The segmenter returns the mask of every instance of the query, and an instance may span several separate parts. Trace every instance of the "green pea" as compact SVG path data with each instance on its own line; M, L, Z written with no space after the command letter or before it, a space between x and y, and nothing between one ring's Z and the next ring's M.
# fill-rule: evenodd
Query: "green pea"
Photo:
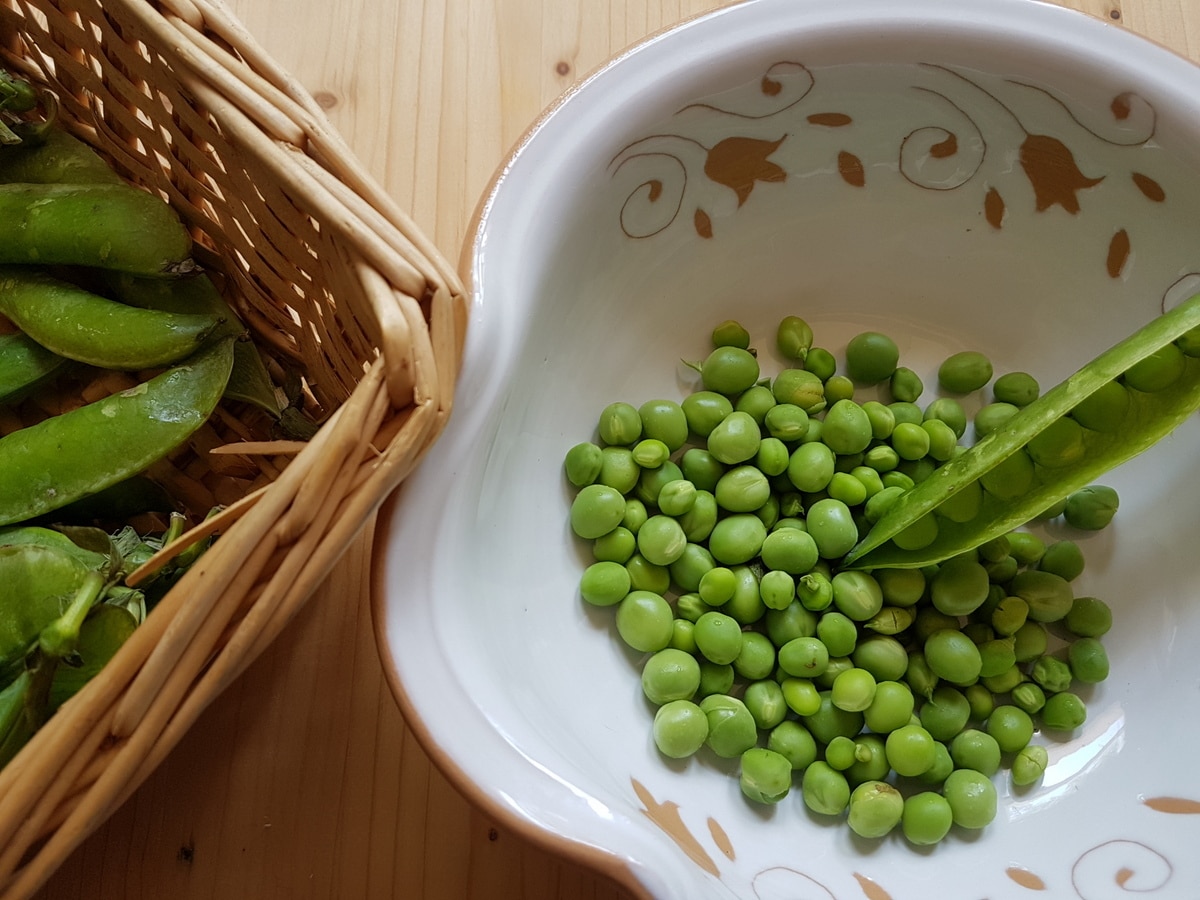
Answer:
M778 663L783 672L793 677L811 679L821 675L828 667L830 655L825 644L816 637L796 637L781 646L778 651Z
M743 626L749 626L759 621L768 611L760 596L759 579L754 569L745 565L732 565L736 581L733 597L722 607L722 611Z
M621 446L610 446L602 449L601 464L600 470L595 482L612 488L624 495L628 494L636 487L642 471L629 448Z
M748 350L750 343L750 337L748 332L741 324L734 320L726 320L715 327L712 332L711 339L714 347L730 346Z
M760 427L764 426L767 412L777 404L773 394L769 387L759 384L748 389L738 396L734 404L735 411L744 412L751 416Z
M986 641L979 645L981 661L980 677L991 677L1000 675L1016 664L1014 641L1010 638L999 638Z
M644 664L641 676L641 683L644 695L653 703L659 705L675 700L688 700L694 696L700 684L700 667L694 656L681 650L667 647L651 655Z
M650 563L660 566L668 566L682 557L688 545L686 535L677 520L669 516L659 514L652 516L647 520L637 534L638 551Z
M753 801L766 804L778 803L789 793L792 781L792 765L788 758L773 750L755 746L742 754L739 782L742 793Z
M824 443L803 443L794 450L789 461L787 472L788 479L797 490L808 493L814 493L825 490L835 472L836 459L833 450Z
M836 360L834 356L829 350L819 347L811 347L804 362L804 368L823 382L833 375L836 370Z
M858 530L852 513L845 503L832 498L825 498L812 504L805 519L809 533L816 544L820 557L827 559L838 559L845 555L858 541Z
M890 472L896 469L900 462L900 457L893 447L887 444L878 444L869 448L864 455L863 461L865 466L874 471L877 474ZM868 492L872 494L883 488L882 481L876 477L879 487L875 490Z
M743 636L740 623L727 614L713 610L706 612L697 619L694 633L698 649L707 660L719 664L732 664L741 651Z
M908 655L905 646L898 640L888 635L873 634L858 643L851 655L855 665L868 671L878 680L895 680L903 677L907 667Z
M682 759L694 755L704 744L708 736L708 719L699 705L688 700L676 700L661 705L655 713L652 732L655 744L660 752L669 758Z
M1007 373L998 377L993 385L993 397L998 402L1007 403L1020 408L1024 407L1040 396L1040 386L1037 380L1031 375L1025 372L1018 371Z
M961 404L953 398L947 397L943 397L933 400L923 411L922 421L935 420L942 421L952 429L958 439L962 438L966 432L967 416Z
M1015 531L1007 535L1009 553L1014 556L1022 566L1033 566L1038 564L1045 552L1046 548L1044 542L1036 535L1029 532Z
M598 561L608 561L624 564L634 553L636 549L636 536L627 528L620 525L608 533L594 540L592 547L593 558Z
M822 426L822 441L838 455L848 455L862 452L869 446L872 439L872 424L867 414L859 404L849 399L840 399L833 403L825 413Z
M864 623L864 628L882 635L893 636L905 631L915 622L915 614L910 607L897 607L885 605L877 614Z
M827 406L824 394L824 379L817 376L814 372L803 369L789 368L781 370L771 384L772 393L777 403L797 406L811 416Z
M640 554L636 553L624 564L631 577L631 585L634 590L648 591L664 595L670 588L670 573L667 567L652 563Z
M632 446L642 435L642 420L637 408L628 403L619 401L607 405L600 414L598 426L598 434L604 443L611 446Z
M704 613L710 611L711 607L705 603L698 593L687 593L679 595L675 602L675 616L694 624ZM694 643L694 628L692 638Z
M682 471L676 463L668 460L656 468L650 469L643 469L639 477L635 492L636 497L647 505L657 505L660 492L670 482L683 479Z
M929 434L921 425L905 422L901 422L896 425L890 438L892 447L900 458L906 460L919 460L928 454L930 446L930 439Z
M878 735L864 732L854 736L855 752L855 761L844 773L853 787L869 781L884 781L892 774L887 759L884 739Z
M736 758L755 745L758 731L752 715L741 700L725 694L712 694L703 698L699 705L706 717L708 725L707 746L718 756L724 758Z
M924 416L922 409L913 401L901 401L897 400L887 405L890 411L891 409L897 425L903 422L920 425L923 420Z
M768 568L793 575L801 575L810 571L817 562L819 553L817 541L808 532L793 528L786 528L769 533L764 539L761 546L762 561Z
M890 380L897 368L899 353L896 343L888 336L879 332L865 331L851 338L846 347L846 369L851 378L865 384L875 384Z
M776 651L774 646L766 635L756 631L744 631L742 634L741 647L737 656L732 662L735 673L745 679L753 681L765 679L774 671L776 662ZM779 701L782 705L782 696Z
M690 480L681 479L666 483L658 494L658 505L662 513L669 516L676 517L682 516L691 509L695 502L697 494L697 488Z
M1082 637L1100 638L1112 628L1112 611L1104 601L1094 597L1079 597L1074 600L1064 620L1064 624L1072 634Z
M694 637L694 623L686 618L675 617L672 624L672 637L668 646L685 652L694 655L698 652Z
M904 808L904 797L893 785L883 781L867 781L854 788L848 804L847 824L854 833L865 838L882 838L900 824Z
M810 571L799 578L796 589L798 599L805 609L815 612L821 612L825 610L831 605L833 597L832 583L829 577L822 572Z
M891 539L897 547L906 550L917 550L928 546L936 540L939 528L937 520L934 514L930 512L908 525Z
M874 698L876 687L875 678L865 669L854 667L839 674L833 683L830 694L833 705L843 710L855 712L863 712L869 707Z
M631 452L635 462L642 468L656 468L660 466L670 458L671 450L663 441L653 438L643 438L636 443Z
M1069 494L1063 514L1068 524L1074 527L1087 530L1099 530L1107 527L1115 515L1119 505L1119 497L1114 488L1101 485L1091 485Z
M1025 600L1028 606L1028 618L1034 622L1047 623L1060 621L1068 614L1074 599L1073 592L1069 582L1056 574L1035 569L1025 569L1012 579L1009 586L1010 593Z
M933 606L942 613L952 616L966 616L978 609L987 597L990 583L987 570L974 560L964 556L950 559L941 565L930 584L930 595Z
M594 483L600 475L603 456L601 448L592 442L582 442L572 447L567 453L564 460L564 468L567 479L574 487L583 487Z
M953 739L966 726L970 716L970 708L968 700L962 692L949 686L938 686L921 706L918 714L921 724L936 740L947 742Z
M1180 348L1174 342L1162 346L1126 370L1122 377L1127 386L1136 390L1146 392L1155 392L1163 390L1175 383L1183 374L1187 360Z
M924 596L927 582L924 573L918 569L885 568L873 570L872 576L879 586L885 603L892 606L909 607L915 606Z
M616 489L603 485L594 484L583 487L575 496L570 511L570 524L575 534L584 539L596 539L609 532L621 524L625 513L626 504L624 496Z
M780 754L787 759L793 771L802 772L817 760L818 750L816 743L811 734L798 722L793 719L787 719L772 728L767 738L767 748Z
M986 724L987 733L995 740L1001 753L1016 753L1025 747L1033 737L1034 723L1029 713L1015 705L1002 705L996 707L988 718Z
M592 564L586 568L581 578L580 587L582 597L588 603L598 606L612 606L622 601L630 591L631 581L629 573L625 566L617 562L601 561Z
M707 439L707 449L714 459L726 465L734 465L751 459L757 454L762 437L758 423L747 412L733 411L712 430Z
M757 358L746 349L729 346L722 346L714 349L702 363L700 369L701 379L704 389L729 396L736 396L753 386L759 380L760 370Z
M996 561L987 563L985 569L992 587L1007 584L1019 572L1020 565L1015 558L1010 555Z
M915 403L920 397L924 389L923 381L916 372L906 367L898 366L890 376L889 385L890 392L894 401L909 403Z
M858 735L864 725L864 717L862 712L841 709L833 704L830 689L819 691L820 706L816 712L803 718L802 722L819 742L827 745L838 735L852 738Z
M852 474L845 472L835 472L827 489L829 497L841 501L849 507L857 507L866 501L867 489L863 482Z
M907 684L894 680L880 680L877 684L874 697L870 705L864 712L865 725L870 730L879 734L888 734L908 724L912 718L915 708L915 699L912 691Z
M1067 691L1063 691L1049 696L1040 713L1042 721L1046 727L1058 730L1071 731L1080 727L1086 720L1086 707L1084 703L1076 694Z
M943 794L950 806L954 823L961 827L969 829L982 829L994 820L997 806L997 793L994 785L990 778L982 773L971 769L956 769L947 778L943 787Z
M758 469L751 465L741 465L729 469L718 481L714 491L714 495L719 506L731 512L742 513L752 512L762 506L771 495L771 488L767 477Z
M696 592L704 575L715 567L715 561L706 547L702 545L688 542L684 546L682 554L667 566L671 581L685 592ZM647 532L644 527L639 537Z
M787 677L780 682L781 689L786 703L790 709L798 715L804 717L815 715L821 708L821 698L819 690L811 680L803 678Z
M719 510L714 496L710 491L697 489L691 509L677 518L689 541L697 543L708 539L719 518Z
M743 700L755 720L757 727L762 730L769 731L783 722L789 711L780 684L774 680L765 678L753 681L747 687L743 695Z
M1020 684L1011 691L1012 704L1031 716L1042 709L1046 700L1046 695L1043 689L1033 681L1027 681Z
M802 776L802 797L807 808L819 814L834 816L840 815L849 805L851 789L844 775L822 760L818 760L809 765Z
M841 612L827 611L818 619L816 636L828 651L828 656L839 657L850 656L858 642L858 631L854 620Z
M701 679L697 694L701 698L717 694L728 694L733 687L736 678L736 674L731 664L718 664L702 658L699 662L701 671Z
M785 403L777 403L766 412L763 423L769 435L784 441L797 441L804 437L808 430L811 421L805 410L795 404Z
M935 742L931 734L922 725L906 724L889 732L886 738L885 747L889 764L896 773L903 776L917 776L927 771L934 763L936 757Z
M1073 419L1085 428L1103 433L1111 433L1121 429L1132 400L1129 390L1118 381L1109 381L1081 401L1071 410L1070 415Z
M812 329L806 321L797 316L791 315L783 317L777 327L776 332L776 345L779 352L785 359L804 362L812 345L814 337Z
M628 646L641 652L656 652L664 649L669 645L673 632L673 611L664 597L651 591L633 590L617 605L615 622L619 635Z
M1019 407L1013 404L996 401L982 407L976 412L974 420L975 436L977 440L1001 429L1007 421L1019 412Z
M1083 572L1085 563L1082 551L1078 544L1070 540L1064 539L1055 542L1047 547L1042 557L1037 564L1039 569L1055 574L1068 581L1072 581Z
M1026 449L1035 464L1048 468L1059 468L1075 464L1087 454L1087 447L1084 427L1070 417L1063 417L1054 421L1028 441Z
M930 846L935 845L945 838L953 824L953 813L949 801L942 795L932 791L925 791L911 795L905 799L901 820L901 829L906 839L915 846Z
M768 637L776 647L781 647L794 638L816 636L817 618L814 613L806 609L795 599L784 608L768 608L766 614L766 629Z
M841 400L853 400L855 388L853 380L847 376L835 374L825 381L825 397L828 404L832 405Z
M905 492L905 488L896 485L886 486L880 491L869 497L864 507L864 516L868 523L874 523L884 516L891 507Z
M941 741L934 741L934 763L925 771L919 774L917 778L921 783L941 786L955 767L946 744Z
M1053 693L1063 692L1070 688L1073 678L1069 664L1059 658L1047 655L1043 655L1036 660L1030 670L1030 676L1035 682L1048 692Z
M937 373L938 383L943 389L952 393L965 394L981 389L991 380L993 373L993 365L983 353L968 350L955 353L942 362Z
M929 438L929 447L927 455L934 460L941 462L949 461L959 450L958 437L950 425L940 419L932 418L919 423Z
M1084 684L1097 684L1109 676L1110 666L1105 648L1096 637L1082 637L1073 641L1068 648L1068 662L1075 679Z
M690 431L700 437L706 438L719 423L734 410L731 400L724 395L713 391L700 390L690 393L682 400L680 405L684 413Z
M709 549L715 560L724 565L734 565L744 563L758 556L767 535L767 528L760 519L750 513L737 513L719 519L709 535Z
M867 572L847 570L836 573L831 580L833 591L833 602L839 611L849 618L857 622L865 622L877 614L883 606L883 594L878 582Z
M1018 752L1012 763L1011 770L1013 783L1018 786L1026 786L1034 783L1042 777L1048 765L1048 753L1045 747L1040 745L1029 745Z

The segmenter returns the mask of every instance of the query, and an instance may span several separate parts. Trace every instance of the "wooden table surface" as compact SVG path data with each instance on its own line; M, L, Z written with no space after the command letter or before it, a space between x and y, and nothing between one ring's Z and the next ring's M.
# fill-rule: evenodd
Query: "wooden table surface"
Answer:
M217 701L143 787L67 861L41 893L42 900L209 900L333 898L399 898L403 900L624 900L630 895L607 880L553 856L472 808L431 764L406 727L384 680L375 644L367 592L371 537L365 533L274 645ZM709 0L226 0L252 33L315 96L366 165L452 261L457 261L469 216L496 166L545 104L612 54L652 32L723 3ZM1113 20L1200 62L1200 0L1064 0L1065 4Z

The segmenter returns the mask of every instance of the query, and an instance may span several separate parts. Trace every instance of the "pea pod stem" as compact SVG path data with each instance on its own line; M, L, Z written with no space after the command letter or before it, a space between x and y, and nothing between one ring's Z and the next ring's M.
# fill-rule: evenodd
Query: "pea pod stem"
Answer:
M38 647L44 655L54 659L62 659L71 657L75 652L79 637L79 632L85 617L100 596L105 587L105 581L102 572L92 570L85 575L83 581L64 614L53 622L42 631L38 639Z
M990 471L1096 391L1160 349L1200 324L1200 294L1171 309L1101 354L1012 417L1004 426L934 471L929 477L902 495L843 561L847 567L920 566L968 550L1029 520L1082 485L1146 449L1167 434L1200 405L1200 366L1192 359L1181 382L1161 394L1148 394L1145 408L1134 413L1118 439L1095 438L1091 451L1078 465L1045 473L1036 488L1015 502L991 504L964 526L950 529L953 538L938 541L923 550L904 551L891 547L884 551L884 544L949 498Z

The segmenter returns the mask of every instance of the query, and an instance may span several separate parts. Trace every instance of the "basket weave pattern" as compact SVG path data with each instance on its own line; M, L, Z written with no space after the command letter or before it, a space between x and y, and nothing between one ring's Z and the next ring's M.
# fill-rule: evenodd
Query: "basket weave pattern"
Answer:
M156 767L205 708L278 635L384 500L409 474L440 433L450 409L467 318L463 292L454 270L359 164L309 95L272 61L219 3L194 0L0 0L0 57L5 65L47 85L60 99L62 124L94 146L127 179L165 197L194 232L196 261L222 278L226 293L274 369L303 371L310 415L323 425L295 456L237 456L235 469L246 492L220 518L222 535L92 682L59 711L0 775L0 899L30 897L75 847L116 809ZM195 502L225 499L207 476L223 470L204 453L215 442L247 438L249 431L227 415L216 434L191 442L188 458L171 461L202 487Z

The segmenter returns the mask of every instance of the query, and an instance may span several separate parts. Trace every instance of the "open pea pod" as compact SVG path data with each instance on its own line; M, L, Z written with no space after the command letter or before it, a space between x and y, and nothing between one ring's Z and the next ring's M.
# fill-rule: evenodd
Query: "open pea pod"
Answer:
M1183 373L1168 386L1152 392L1129 390L1129 403L1118 422L1103 431L1079 429L1082 445L1069 463L1048 468L1031 463L1030 479L1017 496L1000 496L982 487L989 474L1017 458L1030 444L1097 391L1200 324L1200 294L1165 313L1103 353L1016 414L1002 427L942 466L896 501L843 561L848 568L917 567L935 563L974 548L1033 519L1060 500L1153 445L1200 408L1200 358L1185 357ZM937 520L937 537L920 548L905 549L892 541L928 514ZM963 491L978 491L978 509L965 522L937 514L937 508Z
M0 438L0 525L25 522L131 477L179 446L208 419L220 400L232 366L232 339L226 339L208 346L176 366L135 387L27 427Z

